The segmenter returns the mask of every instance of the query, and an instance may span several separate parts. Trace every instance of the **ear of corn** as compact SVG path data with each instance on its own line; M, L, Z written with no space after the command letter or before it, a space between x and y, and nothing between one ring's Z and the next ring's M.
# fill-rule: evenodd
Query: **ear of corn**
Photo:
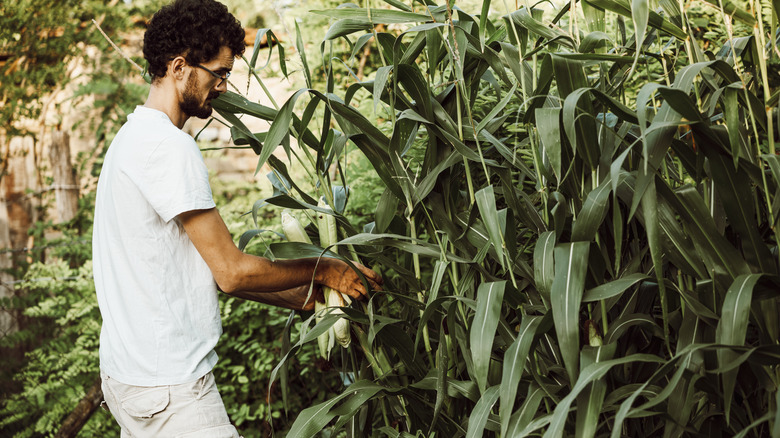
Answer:
M318 224L321 247L326 248L338 241L336 224L335 219L332 215L318 212ZM349 321L344 318L339 318L330 331L334 339L330 340L329 348L335 345L334 338L341 345L346 348L350 345L350 330ZM335 307L334 313L344 313L338 308L345 306L345 303L351 303L349 297L324 286L323 291L326 301L329 307ZM330 210L329 206L321 199L318 206L324 209Z
M331 339L331 330L329 330L320 335L319 335L317 339L320 356L324 359L328 359L330 350L328 345L332 342ZM327 304L315 301L315 320L318 324L323 318L323 316L327 311Z
M291 214L290 210L286 209L281 212L281 222L284 233L288 241L295 242L312 243L304 228L296 218Z
M588 330L589 344L590 346L595 347L602 346L603 342L601 337L595 324L591 320L587 320L586 325Z
M346 348L350 345L350 330L349 321L344 318L339 318L333 327L335 338L339 343L341 345ZM334 308L333 311L336 314L343 314L343 312L340 308L346 305L342 297L342 294L331 291L328 302L328 306Z
M295 242L312 243L304 228L297 219L291 214L290 210L286 209L281 212L281 222L284 233L288 241ZM331 335L332 329L327 331L318 337L318 344L320 355L323 359L328 359L329 353L332 346L330 345L334 342ZM327 312L328 305L319 301L315 301L315 319L318 324L323 319L323 315Z

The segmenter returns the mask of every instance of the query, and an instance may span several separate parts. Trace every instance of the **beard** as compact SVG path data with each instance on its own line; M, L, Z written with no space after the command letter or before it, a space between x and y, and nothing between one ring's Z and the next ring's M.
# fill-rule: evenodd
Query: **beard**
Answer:
M206 101L202 102L201 101L199 90L199 82L196 74L191 74L187 81L180 105L180 108L184 114L204 119L208 118L212 112L212 108L209 101L219 96L219 92L211 90Z

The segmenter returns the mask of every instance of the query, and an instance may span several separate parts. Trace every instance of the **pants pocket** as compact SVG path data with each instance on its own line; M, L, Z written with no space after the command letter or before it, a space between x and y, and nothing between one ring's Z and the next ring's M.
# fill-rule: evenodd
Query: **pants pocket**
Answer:
M170 402L169 388L166 385L161 387L157 387L139 388L121 399L120 403L122 408L128 415L138 418L151 418L156 414L164 411Z

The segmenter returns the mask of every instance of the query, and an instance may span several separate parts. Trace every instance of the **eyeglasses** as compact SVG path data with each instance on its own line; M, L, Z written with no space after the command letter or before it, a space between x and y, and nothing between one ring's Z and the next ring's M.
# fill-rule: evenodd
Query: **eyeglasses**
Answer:
M230 76L231 74L230 72L226 72L224 76L222 76L211 70L199 64L197 64L194 66L202 69L206 71L214 77L214 78L219 79L219 81L216 85L216 87L221 87L223 83L225 83Z

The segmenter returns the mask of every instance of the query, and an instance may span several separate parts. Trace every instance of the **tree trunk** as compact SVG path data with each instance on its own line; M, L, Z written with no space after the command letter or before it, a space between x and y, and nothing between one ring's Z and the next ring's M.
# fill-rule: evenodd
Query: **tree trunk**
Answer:
M103 395L101 387L101 379L99 376L85 396L79 402L75 408L65 420L55 436L55 438L67 438L76 437L78 433L97 409L100 405L103 399Z
M50 161L52 166L53 178L54 183L52 187L55 192L56 204L55 223L61 223L70 221L76 216L78 208L79 188L75 170L71 164L70 153L70 140L69 136L66 132L57 130L52 132L51 137L51 144L49 149Z
M11 297L14 293L13 287L8 284L14 278L4 270L19 265L20 259L26 258L26 252L22 249L30 245L28 230L37 219L37 211L35 207L35 198L29 195L28 190L39 190L34 179L35 169L29 152L34 146L34 142L31 136L7 138L3 155L3 170L0 174L0 219L0 281L4 282L0 288L0 297ZM0 312L0 336L17 330L16 316L5 312Z
M36 197L29 194L30 190L39 192L40 188L35 182L35 169L30 152L34 146L34 140L31 136L2 138L3 151L0 160L0 222L0 298L12 298L18 293L13 283L15 279L10 270L23 264L28 255L26 248L32 245L32 236L28 236L28 230L37 219ZM8 377L0 380L0 393L9 394L19 390L19 383L10 379L11 374L23 364L25 348L22 342L15 345L0 347L0 352L7 367L1 374ZM12 307L0 307L0 337L4 337L19 330L23 324L22 310Z

